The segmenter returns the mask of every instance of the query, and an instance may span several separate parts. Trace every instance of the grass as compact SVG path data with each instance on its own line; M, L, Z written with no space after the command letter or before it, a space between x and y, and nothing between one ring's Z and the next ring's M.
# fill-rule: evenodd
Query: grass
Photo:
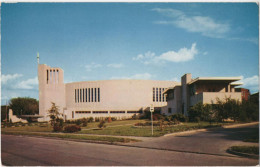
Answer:
M46 133L28 132L21 132L3 131L2 134L20 135L37 136L50 137L54 137L66 139L78 139L83 140L100 141L104 141L112 143L117 142L121 142L125 143L132 142L137 142L141 140L138 140L129 138L117 137L99 136L92 136L76 134L58 133Z
M259 147L255 146L232 146L231 149L233 151L244 153L251 154L259 155Z
M205 128L214 127L218 127L222 125L220 124L211 124L211 125L207 122L202 122L200 123L184 123L179 125L166 127L165 129L161 131L159 127L154 127L154 135L151 134L151 126L136 127L131 125L120 126L116 127L108 127L102 130L93 129L89 130L83 130L77 133L86 134L98 134L109 135L128 136L133 136L148 137L152 137L163 136L164 134L178 132L190 130Z
M2 132L5 131L18 131L33 132L50 132L52 131L52 127L49 125L45 127L37 126L29 126L13 127L8 127L0 129L2 130Z
M151 126L146 126L140 127L132 126L136 123L143 123L148 121L146 120L124 120L120 121L114 121L110 123L106 123L107 128L106 128L102 130L98 129L97 126L100 122L96 122L88 123L87 127L82 127L82 130L77 134L89 134L106 135L127 136L152 137L162 136L168 133L171 133L184 131L204 128L221 126L221 125L225 124L226 125L228 123L218 123L220 124L214 123L211 124L208 122L193 123L187 122L189 123L184 123L174 126L170 126L166 127L161 131L159 127L158 126L154 126L154 135L151 134ZM2 132L52 132L52 128L48 123L48 126L42 127L40 125L28 126L16 127L12 127L2 128Z

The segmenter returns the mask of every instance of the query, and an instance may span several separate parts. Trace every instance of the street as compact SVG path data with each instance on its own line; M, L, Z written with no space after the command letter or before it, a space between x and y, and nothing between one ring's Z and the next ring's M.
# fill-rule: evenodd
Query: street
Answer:
M256 165L260 162L255 159L244 158L225 153L222 147L219 146L223 143L225 147L234 141L234 145L239 138L238 134L245 135L245 129L249 132L253 129L249 127L250 128L231 128L213 131L200 132L182 137L178 136L167 136L141 142L129 144L125 146L112 145L70 141L56 139L21 136L6 135L2 135L2 164L9 166L92 166L174 166L178 165L193 166L208 166L212 165L217 166L247 166Z

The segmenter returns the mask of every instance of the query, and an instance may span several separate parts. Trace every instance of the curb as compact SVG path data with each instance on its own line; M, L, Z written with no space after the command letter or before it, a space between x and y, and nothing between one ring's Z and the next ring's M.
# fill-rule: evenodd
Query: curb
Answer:
M104 141L92 140L76 139L63 138L55 137L42 136L28 135L24 135L8 134L3 134L6 135L20 136L33 137L37 138L50 139L60 140L69 141L79 142L92 143L101 144L116 145L124 145L120 143L122 142L112 142ZM131 143L130 141L129 143Z
M256 125L260 123L258 122L252 122L248 123L243 123L239 124L227 125L221 126L224 128L231 128L240 127L252 125Z
M225 157L229 157L233 158L236 157L235 155L223 154L205 153L205 152L187 151L174 149L162 148L151 147L141 146L130 145L118 142L114 142L96 141L89 140L71 139L66 138L48 137L39 136L21 135L15 135L18 136L23 136L39 138L51 139L60 140L68 141L81 142L89 143L102 144L118 146L125 147L138 148L145 149L156 150L171 151L185 153L196 154L207 155L216 156ZM12 134L4 134L7 135L14 135Z
M258 122L252 122L250 123L235 124L231 125L226 125L218 127L205 128L192 130L185 131L172 133L163 135L163 137L166 136L164 137L169 136L173 136L182 135L194 133L199 132L204 132L210 129L211 130L215 130L225 128L233 128L247 126L252 125L256 125L260 123Z
M244 157L256 159L259 159L259 155L245 153L234 151L229 148L229 150L228 148L226 152L232 154Z

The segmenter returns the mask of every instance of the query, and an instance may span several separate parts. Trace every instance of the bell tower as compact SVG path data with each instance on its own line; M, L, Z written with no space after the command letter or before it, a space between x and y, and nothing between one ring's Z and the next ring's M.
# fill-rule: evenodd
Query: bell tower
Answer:
M38 73L39 89L39 115L40 115L44 116L42 121L49 121L48 112L52 104L53 101L57 107L58 105L59 111L62 115L63 111L64 106L65 108L65 85L63 81L63 70L60 68L47 66L46 64L42 64L38 64ZM37 55L37 59L39 63L39 55Z

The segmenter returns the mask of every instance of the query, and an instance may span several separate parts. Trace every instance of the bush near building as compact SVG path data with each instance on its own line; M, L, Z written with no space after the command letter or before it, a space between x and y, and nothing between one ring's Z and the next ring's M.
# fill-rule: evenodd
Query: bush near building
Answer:
M81 127L77 125L68 125L64 127L64 132L68 133L72 133L77 132L81 130Z
M226 98L226 99L222 101L218 98L216 104L206 104L198 103L190 108L188 111L189 119L191 122L206 121L213 122L217 121L218 122L222 122L227 119L230 119L236 122L237 121L244 122L255 121L259 120L259 114L258 110L259 102L256 103L249 100L250 101L243 101L241 102L237 100L229 98Z

